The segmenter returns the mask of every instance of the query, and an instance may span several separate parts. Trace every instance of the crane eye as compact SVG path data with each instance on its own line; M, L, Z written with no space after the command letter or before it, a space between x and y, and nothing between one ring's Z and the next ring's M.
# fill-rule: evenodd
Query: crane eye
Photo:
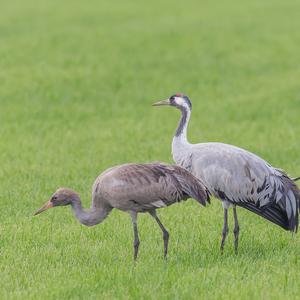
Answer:
M53 196L52 199L53 200L57 200L59 198L57 196Z

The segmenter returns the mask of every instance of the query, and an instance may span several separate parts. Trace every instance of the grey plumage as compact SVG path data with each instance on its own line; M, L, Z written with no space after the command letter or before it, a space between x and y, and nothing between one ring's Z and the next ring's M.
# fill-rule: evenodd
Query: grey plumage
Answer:
M159 102L153 105L172 105L179 109L182 113L181 118L172 143L172 152L173 158L177 164L187 169L197 177L202 179L205 184L213 195L222 201L224 209L224 222L221 247L222 250L228 230L227 219L227 210L230 205L234 205L235 229L235 247L237 252L239 226L238 224L235 206L243 207L263 217L287 230L296 232L298 227L298 222L300 195L299 189L293 181L299 178L292 179L283 171L273 167L264 160L252 153L240 148L231 145L220 143L210 143L190 144L187 140L187 128L191 112L191 103L185 95L177 94L168 99Z
M79 195L70 189L64 188L58 189L47 203L34 214L38 214L47 209L56 206L71 205L75 215L81 223L87 226L93 226L103 221L114 208L127 212L131 215L134 233L134 258L137 258L139 243L137 224L137 214L147 212L155 219L163 232L164 244L164 254L167 255L168 242L169 234L160 221L156 214L156 209L168 206L172 204L191 197L197 200L201 204L205 206L209 199L209 191L202 182L185 169L175 165L169 165L161 163L150 163L148 164L125 164L111 168L103 172L96 180L93 186L91 207L88 211L83 209Z

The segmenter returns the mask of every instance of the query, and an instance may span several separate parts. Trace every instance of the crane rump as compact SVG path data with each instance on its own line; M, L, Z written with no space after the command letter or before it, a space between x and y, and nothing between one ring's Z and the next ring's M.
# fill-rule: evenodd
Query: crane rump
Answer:
M267 204L262 206L261 207L259 201L255 203L252 201L244 201L234 202L235 205L246 208L247 209L276 224L285 229L293 232L297 232L298 227L298 223L300 202L300 191L292 179L291 179L281 170L281 176L276 177L281 182L275 186Z

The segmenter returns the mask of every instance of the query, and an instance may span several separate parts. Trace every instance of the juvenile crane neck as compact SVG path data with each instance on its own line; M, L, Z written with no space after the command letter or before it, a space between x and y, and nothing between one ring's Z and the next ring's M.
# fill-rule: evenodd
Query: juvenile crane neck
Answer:
M84 209L81 202L80 198L73 200L72 203L71 203L74 215L79 221L82 224L88 226L93 226L102 222L108 215L111 209L110 209L103 207L93 207L89 209Z

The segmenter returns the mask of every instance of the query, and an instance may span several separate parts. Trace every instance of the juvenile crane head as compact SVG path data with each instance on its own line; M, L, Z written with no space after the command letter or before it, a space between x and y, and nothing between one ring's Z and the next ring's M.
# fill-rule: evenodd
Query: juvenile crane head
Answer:
M171 97L165 100L160 101L153 104L151 105L155 106L159 106L166 105L173 106L181 110L184 109L191 110L192 108L192 104L190 100L186 95L179 93L172 95Z
M66 188L59 188L43 206L33 214L37 215L50 208L58 206L64 206L69 205L74 201L78 200L79 199L79 195L74 191L70 189Z

